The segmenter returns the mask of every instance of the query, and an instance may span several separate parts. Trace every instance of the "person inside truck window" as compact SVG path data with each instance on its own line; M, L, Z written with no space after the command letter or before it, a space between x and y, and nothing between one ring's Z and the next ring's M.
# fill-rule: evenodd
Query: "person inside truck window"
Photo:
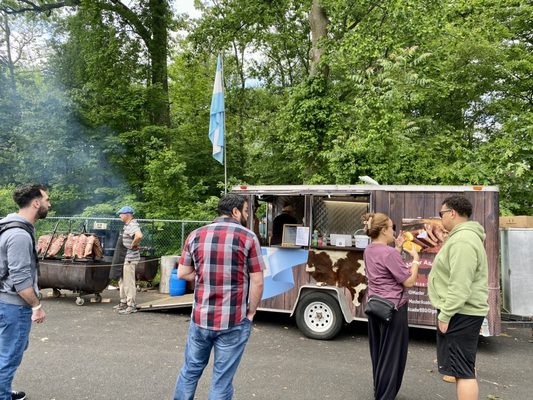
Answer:
M412 287L416 282L420 260L416 249L413 245L407 252L413 257L411 269L407 268L401 256L402 247L405 239L401 233L396 239L392 220L384 213L368 213L363 216L365 232L371 239L371 243L364 250L365 271L368 283L368 298L377 297L376 301L380 302L387 301L394 304L395 310L391 319L386 321L364 309L368 316L368 334L370 351L373 369L374 397L377 400L395 399L401 385L406 365L408 350L408 295L407 288ZM388 246L395 242L395 247Z
M269 245L281 245L282 241L283 229L284 224L297 224L297 220L294 216L295 212L294 207L290 202L284 202L282 210L282 213L275 217L273 221L272 237Z

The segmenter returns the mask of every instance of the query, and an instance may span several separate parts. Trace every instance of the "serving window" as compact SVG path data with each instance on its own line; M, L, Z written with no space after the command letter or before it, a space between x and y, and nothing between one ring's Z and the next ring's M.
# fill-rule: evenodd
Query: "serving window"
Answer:
M312 213L313 220L312 227L312 246L317 247L329 246L342 247L350 247L355 246L355 240L354 236L358 234L364 234L362 230L364 226L362 220L363 215L370 211L370 195L365 194L361 195L331 196L313 196Z
M266 246L272 245L273 246L295 246L291 243L295 241L296 227L301 227L305 226L306 216L306 200L304 195L289 196L263 195L257 195L253 197L257 212L250 216L253 221L251 225L254 226L254 230L260 239L261 245ZM287 229L283 229L286 224Z

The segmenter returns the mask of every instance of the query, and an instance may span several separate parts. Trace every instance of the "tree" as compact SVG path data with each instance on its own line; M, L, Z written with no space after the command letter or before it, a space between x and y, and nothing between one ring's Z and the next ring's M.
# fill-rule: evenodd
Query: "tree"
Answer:
M150 60L150 79L148 83L150 87L150 112L152 124L161 125L169 125L170 121L169 113L168 92L167 62L168 50L168 28L171 22L170 10L167 0L149 0L136 6L129 7L123 2L116 0L96 0L92 1L74 0L51 2L47 1L41 2L35 2L24 0L1 0L0 9L7 14L18 14L28 12L49 13L53 10L65 7L84 7L93 6L105 13L112 13L129 25L141 39L145 46Z

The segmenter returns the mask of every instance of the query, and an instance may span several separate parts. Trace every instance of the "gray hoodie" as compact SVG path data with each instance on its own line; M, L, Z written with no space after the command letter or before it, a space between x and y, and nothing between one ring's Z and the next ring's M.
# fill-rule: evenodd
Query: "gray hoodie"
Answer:
M33 243L30 234L23 229L19 228L14 228L5 231L0 237L0 278L0 298L0 302L25 306L29 306L23 298L18 295L18 292L29 287L33 287L36 293L38 293L38 276L36 262L32 247ZM13 213L0 220L0 223L16 221L24 223L34 230L33 225L28 221L17 214Z

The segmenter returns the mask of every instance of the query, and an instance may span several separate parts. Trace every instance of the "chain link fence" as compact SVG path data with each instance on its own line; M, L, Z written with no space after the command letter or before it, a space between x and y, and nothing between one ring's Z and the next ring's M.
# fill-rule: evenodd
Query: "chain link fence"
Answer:
M143 233L143 238L141 244L142 255L149 256L180 255L183 244L189 233L212 221L174 220L144 219L136 219L140 226ZM37 237L49 233L64 234L89 232L99 236L106 255L112 255L119 235L125 224L118 218L72 217L49 217L42 220L38 220L36 224L36 231Z

